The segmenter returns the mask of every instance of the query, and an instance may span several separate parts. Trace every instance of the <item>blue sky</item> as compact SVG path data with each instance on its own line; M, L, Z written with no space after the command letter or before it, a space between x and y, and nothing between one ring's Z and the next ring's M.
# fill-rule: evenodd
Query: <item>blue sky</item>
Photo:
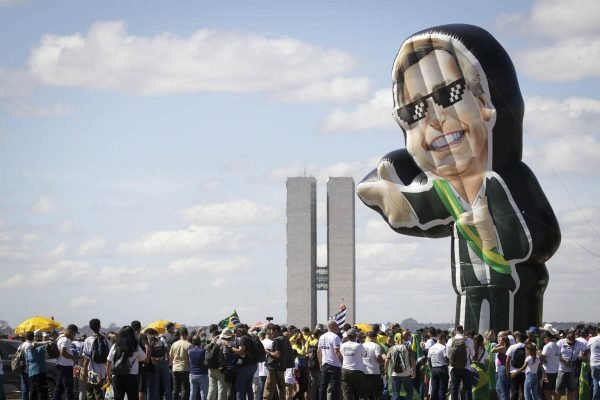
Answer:
M526 103L524 161L534 170L558 217L563 234L562 248L547 264L551 280L545 295L544 320L597 320L599 250L600 196L600 97L600 31L596 19L600 6L592 0L417 2L276 2L100 2L0 0L0 290L1 318L15 324L33 314L54 315L60 322L85 324L91 317L122 324L138 318L144 323L163 318L194 325L215 322L236 309L245 322L261 321L267 314L285 322L285 178L309 174L318 178L320 265L325 265L325 183L328 176L353 176L358 183L386 152L405 146L402 133L391 117L390 69L397 50L406 36L429 26L457 22L476 24L490 31L506 48L515 64ZM395 235L377 215L357 201L357 319L367 322L397 320L412 317L420 321L450 321L453 317L454 299L449 268L449 239L423 240Z

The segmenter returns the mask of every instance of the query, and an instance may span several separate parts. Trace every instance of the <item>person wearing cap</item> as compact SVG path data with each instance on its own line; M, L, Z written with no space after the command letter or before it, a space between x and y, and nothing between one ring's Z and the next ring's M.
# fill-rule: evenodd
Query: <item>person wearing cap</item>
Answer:
M25 354L25 359L27 364L29 379L29 395L31 400L48 400L48 390L46 378L47 369L46 362L46 351L49 341L43 341L42 332L38 330L34 332L34 341Z
M390 348L387 355L385 363L385 369L391 368L392 400L396 400L399 399L400 393L400 388L403 387L406 393L405 399L412 399L414 389L412 379L415 375L415 369L416 365L414 355L410 350L409 341L411 337L411 333L407 330L403 334L399 333L395 333L395 345ZM397 372L393 370L393 358L395 353L400 353L400 355L405 362L405 369L401 372Z
M542 383L542 389L547 400L559 400L560 396L556 390L556 382L560 361L560 350L555 340L554 334L558 333L550 324L546 324L551 326L544 331L543 338L544 345L540 357L544 371L544 375Z
M367 388L366 373L367 371L362 358L368 355L362 344L357 343L357 332L352 328L346 332L346 341L340 345L340 349L343 359L342 358L341 380L342 398L345 400L362 399L366 397Z
M579 376L576 370L577 363L582 359L582 354L587 351L587 347L580 342L576 340L574 331L570 329L565 338L561 339L556 343L560 351L559 366L556 384L556 391L561 395L567 390L567 400L575 400L577 397L577 392Z
M20 371L20 388L21 392L22 400L29 400L29 380L27 366L26 364L24 369ZM34 337L34 331L30 331L25 333L25 341L19 346L18 350L22 350L22 354L26 354L27 351L31 348Z
M53 395L53 400L60 400L63 394L66 393L66 400L74 400L74 394L73 367L77 360L77 356L73 354L71 344L75 336L78 332L78 327L73 324L69 324L61 336L60 334L57 340L57 346L59 350L59 356L56 365L56 382Z

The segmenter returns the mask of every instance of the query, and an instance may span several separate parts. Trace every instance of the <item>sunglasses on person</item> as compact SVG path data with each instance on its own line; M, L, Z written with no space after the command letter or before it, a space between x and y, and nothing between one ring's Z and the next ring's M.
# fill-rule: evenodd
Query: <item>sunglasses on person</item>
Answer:
M402 126L409 126L426 117L428 109L428 104L427 99L430 98L438 105L444 108L446 108L462 100L464 92L466 88L466 83L464 78L461 78L448 85L435 90L431 93L420 98L406 105L400 106L395 109L395 114Z

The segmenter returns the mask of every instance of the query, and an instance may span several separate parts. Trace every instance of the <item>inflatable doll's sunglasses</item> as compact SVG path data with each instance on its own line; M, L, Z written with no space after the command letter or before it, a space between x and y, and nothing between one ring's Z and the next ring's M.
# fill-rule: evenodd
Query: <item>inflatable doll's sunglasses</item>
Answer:
M435 103L444 108L446 108L462 100L466 85L464 78L460 78L446 86L433 91L433 92L403 106L397 107L395 111L398 119L402 126L408 126L424 118L427 114L428 106L427 99L432 98Z

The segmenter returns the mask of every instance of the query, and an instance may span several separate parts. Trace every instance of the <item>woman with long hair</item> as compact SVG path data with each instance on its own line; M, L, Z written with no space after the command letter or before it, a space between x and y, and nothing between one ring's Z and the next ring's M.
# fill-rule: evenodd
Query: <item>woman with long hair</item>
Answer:
M540 364L540 360L537 356L537 348L535 343L527 343L526 348L527 356L523 365L516 371L512 373L513 377L522 372L525 371L524 396L526 400L538 400L538 379L537 374Z
M115 343L110 349L107 361L107 383L112 384L115 400L123 400L126 393L128 400L138 400L138 382L139 362L149 362L152 343L147 343L145 351L138 345L133 328L129 326L123 326L116 335Z
M509 331L500 331L497 336L498 342L492 350L492 353L496 353L496 392L499 400L510 400L510 382L506 370L507 367L506 362L506 351L510 346L510 342L508 338Z

